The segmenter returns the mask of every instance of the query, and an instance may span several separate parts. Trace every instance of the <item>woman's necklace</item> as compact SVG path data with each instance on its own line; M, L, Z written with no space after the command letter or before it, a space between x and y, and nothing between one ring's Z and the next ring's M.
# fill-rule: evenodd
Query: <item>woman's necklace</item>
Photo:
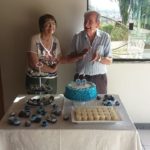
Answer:
M53 43L53 37L51 36L46 37L45 35L45 37L41 35L41 41L45 49L48 54L48 56L52 57L50 56L52 56L51 52Z
M46 39L42 39L42 42L45 48L49 50L51 49L52 42L52 38L48 38Z

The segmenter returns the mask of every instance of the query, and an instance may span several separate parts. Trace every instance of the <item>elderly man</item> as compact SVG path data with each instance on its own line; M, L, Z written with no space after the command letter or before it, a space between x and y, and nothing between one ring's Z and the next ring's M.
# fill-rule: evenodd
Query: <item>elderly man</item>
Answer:
M72 53L76 57L72 57L72 62L76 62L76 73L74 77L75 81L79 76L85 77L87 81L90 81L95 83L97 88L97 92L101 94L106 94L107 92L107 74L106 76L107 70L106 65L108 65L112 63L112 53L110 45L111 42L110 37L106 32L99 30L100 24L100 15L98 12L94 11L89 11L84 14L84 30L79 33L74 35L72 43Z

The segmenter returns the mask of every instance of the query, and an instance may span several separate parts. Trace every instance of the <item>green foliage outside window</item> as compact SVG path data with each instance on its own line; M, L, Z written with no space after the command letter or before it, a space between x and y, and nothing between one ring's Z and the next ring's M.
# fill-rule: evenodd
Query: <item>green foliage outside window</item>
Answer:
M114 25L108 24L104 24L101 26L101 30L102 30L110 34L111 38L112 41L116 41L127 40L128 38L128 29L123 26L117 24L117 23Z

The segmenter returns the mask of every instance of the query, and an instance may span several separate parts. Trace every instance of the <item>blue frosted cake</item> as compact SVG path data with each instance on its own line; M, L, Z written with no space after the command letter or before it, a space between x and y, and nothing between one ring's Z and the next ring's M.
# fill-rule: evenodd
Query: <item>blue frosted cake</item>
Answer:
M96 85L94 83L85 81L84 80L80 82L83 82L81 83L77 82L79 81L74 82L74 81L71 82L66 86L64 96L69 99L73 101L84 102L96 99L97 94Z

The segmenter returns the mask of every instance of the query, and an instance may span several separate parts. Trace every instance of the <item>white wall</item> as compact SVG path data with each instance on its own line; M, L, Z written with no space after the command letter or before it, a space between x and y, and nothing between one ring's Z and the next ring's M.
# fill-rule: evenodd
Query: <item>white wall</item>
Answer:
M150 83L150 64L148 63L114 63L114 64L108 67L108 75L109 85L108 89L109 93L119 94L119 95L132 119L134 120L132 121L139 122L150 123L150 108L149 110L150 102L150 87L149 89Z
M1 31L0 36L0 61L2 73L2 76L4 92L5 110L9 107L16 95L21 93L25 93L25 89L24 85L25 79L26 50L28 49L30 42L30 37L35 33L39 32L38 27L38 17L45 13L49 13L53 14L56 18L58 23L58 26L56 34L60 41L64 53L66 53L70 46L72 36L75 32L80 30L82 27L83 14L86 10L86 6L85 1L77 0L76 1L72 0L35 0L33 1L29 0L23 1L25 0L14 0L12 1L8 0L0 1L0 17L1 21L0 26ZM70 66L66 65L60 68L61 78L65 79L60 84L62 87L67 80L71 78L70 75L73 69L72 70ZM69 73L64 76L62 75L67 72Z
M14 0L12 1L8 0L0 1L0 17L1 21L0 26L1 31L0 36L0 62L2 74L4 96L5 106L6 111L10 105L15 97L19 94L25 93L25 89L24 85L25 79L25 73L26 51L30 43L30 39L31 35L38 32L38 26L37 22L39 16L45 13L51 13L57 18L58 26L56 34L59 39L64 53L66 53L69 49L71 40L74 33L82 29L83 19L83 14L86 10L86 1L80 0L33 0L35 1L27 0ZM150 68L148 63L141 64L137 63L133 64L125 63L114 64L108 67L109 93L119 94L126 108L131 116L135 122L150 122L150 118L148 114L150 114L149 105L149 99L150 95L149 89L150 81L149 76L150 72ZM63 93L65 84L72 79L74 72L74 65L61 65L59 68L58 93Z

